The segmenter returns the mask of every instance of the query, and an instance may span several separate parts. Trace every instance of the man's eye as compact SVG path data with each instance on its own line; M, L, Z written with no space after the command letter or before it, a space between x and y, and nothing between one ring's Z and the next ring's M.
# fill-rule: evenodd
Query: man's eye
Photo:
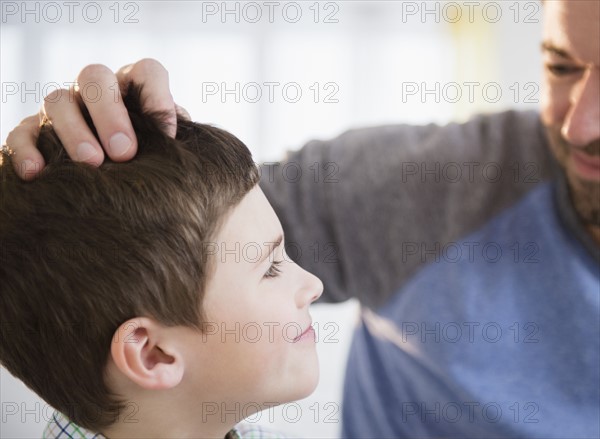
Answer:
M273 262L263 277L266 278L272 278L277 277L281 272L281 268L280 270L279 265L283 262L281 261L273 261Z
M562 64L547 64L546 67L549 72L556 76L565 76L580 72L582 70L578 67Z

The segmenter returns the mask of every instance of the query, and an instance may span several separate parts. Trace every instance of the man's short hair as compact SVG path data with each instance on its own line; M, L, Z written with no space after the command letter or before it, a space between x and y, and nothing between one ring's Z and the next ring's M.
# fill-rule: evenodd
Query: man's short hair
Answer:
M44 124L36 144L47 165L35 180L26 183L17 176L9 159L0 168L0 363L55 408L83 427L98 431L112 424L126 403L105 384L104 375L113 335L121 323L138 316L148 316L168 326L182 325L202 330L204 288L212 266L207 255L207 245L218 231L224 217L259 180L259 172L247 147L234 136L218 128L178 119L176 139L163 134L165 114L143 112L140 88L131 86L124 99L138 140L138 153L133 160L118 164L108 159L98 168L70 160L51 124ZM89 113L82 107L88 125L93 129Z

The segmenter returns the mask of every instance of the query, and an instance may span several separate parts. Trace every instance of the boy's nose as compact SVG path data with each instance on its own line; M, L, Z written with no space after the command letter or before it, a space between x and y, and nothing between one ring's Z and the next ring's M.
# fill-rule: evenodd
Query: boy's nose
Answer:
M299 267L297 267L301 270L302 284L296 296L297 306L301 308L306 306L317 300L322 295L324 287L322 281L318 277L307 271Z

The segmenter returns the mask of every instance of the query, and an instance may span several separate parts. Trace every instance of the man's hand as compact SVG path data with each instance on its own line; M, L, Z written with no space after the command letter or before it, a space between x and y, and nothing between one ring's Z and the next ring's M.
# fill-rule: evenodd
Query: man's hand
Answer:
M38 115L28 117L9 133L5 143L13 150L12 161L19 176L27 181L33 179L45 165L44 159L35 146L41 120L49 120L72 160L99 166L104 161L104 151L114 161L125 161L134 157L137 151L137 140L121 96L131 81L143 86L142 98L147 110L168 112L169 116L168 134L173 138L176 133L176 106L169 89L169 79L167 70L157 61L152 59L143 59L134 64L124 66L115 73L103 65L87 65L77 77L78 90L63 89L54 91L44 98L44 104ZM86 123L79 107L81 101L88 109L100 139L100 144Z

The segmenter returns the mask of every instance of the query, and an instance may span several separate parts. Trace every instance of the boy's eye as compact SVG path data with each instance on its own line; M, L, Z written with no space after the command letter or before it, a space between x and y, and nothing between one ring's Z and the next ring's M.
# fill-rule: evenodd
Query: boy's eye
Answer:
M273 261L273 262L263 277L266 278L273 278L278 276L281 272L279 265L283 262L281 261Z
M555 76L562 77L560 76L565 76L580 72L581 68L564 64L547 64L546 66L547 70Z

